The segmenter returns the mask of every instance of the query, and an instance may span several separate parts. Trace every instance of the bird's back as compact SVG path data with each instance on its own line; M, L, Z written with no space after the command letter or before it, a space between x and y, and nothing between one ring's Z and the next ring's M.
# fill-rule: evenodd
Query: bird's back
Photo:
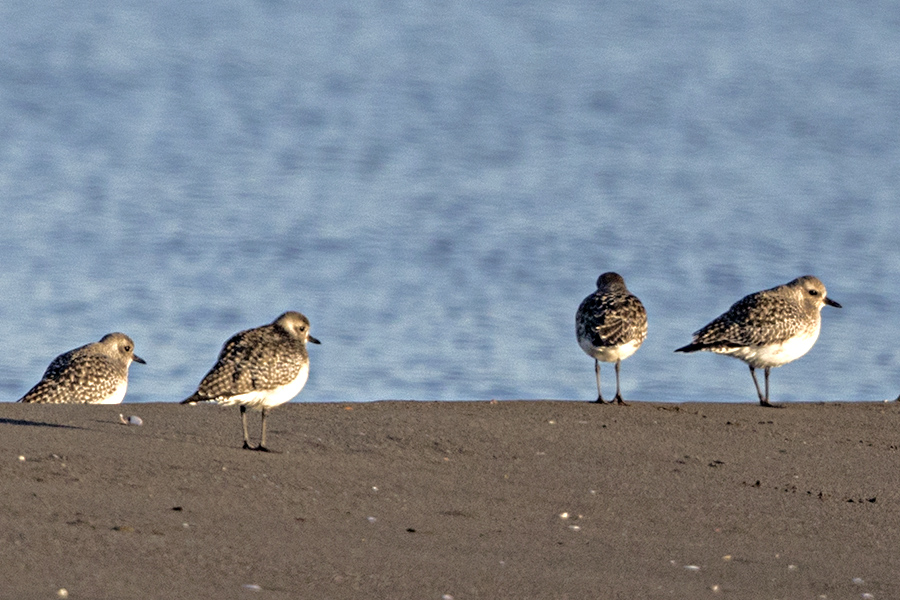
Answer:
M127 375L123 368L107 356L89 353L80 348L59 356L51 362L40 381L18 401L26 403L100 403L115 394Z
M289 384L298 377L308 361L304 343L273 324L237 333L225 343L214 366L203 379L194 394L182 402L188 403L226 398L251 392L270 390Z
M643 342L647 333L647 318L645 309L638 298L626 291L598 292L586 298L579 307L576 317L579 339L589 343L595 347L618 346L632 342Z
M719 346L723 347L760 346L782 343L804 332L814 330L819 322L819 312L806 313L793 296L779 292L780 288L774 288L749 295L731 306L729 310L696 332L692 344L688 346L694 349L708 349Z

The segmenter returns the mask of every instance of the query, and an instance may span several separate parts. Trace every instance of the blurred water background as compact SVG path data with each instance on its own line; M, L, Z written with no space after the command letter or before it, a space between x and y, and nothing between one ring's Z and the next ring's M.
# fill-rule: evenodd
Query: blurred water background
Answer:
M305 312L323 345L311 347L312 377L297 401L528 399L594 399L593 364L574 341L574 311L604 270L618 271L648 309L650 334L641 351L622 364L626 398L653 401L756 401L745 364L716 355L674 355L692 333L748 293L815 273L845 309L825 309L819 344L803 359L772 372L773 400L881 400L900 393L900 207L900 5L888 1L749 2L617 0L549 3L540 0L328 2L263 0L8 2L0 5L0 395L12 402L36 382L53 356L117 330L130 334L147 365L133 365L127 402L176 401L191 393L231 333L270 322L288 308ZM604 388L613 395L613 369L604 367Z

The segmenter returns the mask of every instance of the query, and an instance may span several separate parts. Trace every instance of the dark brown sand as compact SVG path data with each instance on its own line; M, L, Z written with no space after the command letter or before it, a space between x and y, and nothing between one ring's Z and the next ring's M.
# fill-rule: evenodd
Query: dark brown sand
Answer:
M541 599L746 598L797 599L900 598L900 405L879 403L805 404L770 410L754 405L633 403L626 407L570 402L380 402L365 404L289 404L270 413L269 454L242 450L238 409L153 403L112 406L0 405L0 597L22 599L74 598L254 598ZM118 413L141 416L143 427L119 424ZM253 414L251 432L258 437L259 417Z

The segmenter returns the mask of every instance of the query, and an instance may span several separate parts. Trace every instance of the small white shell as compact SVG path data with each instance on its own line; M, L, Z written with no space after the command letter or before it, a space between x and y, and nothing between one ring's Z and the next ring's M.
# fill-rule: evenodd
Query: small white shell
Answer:
M137 416L129 416L126 418L122 413L119 416L121 424L122 423L127 425L131 425L140 426L144 424L141 418Z

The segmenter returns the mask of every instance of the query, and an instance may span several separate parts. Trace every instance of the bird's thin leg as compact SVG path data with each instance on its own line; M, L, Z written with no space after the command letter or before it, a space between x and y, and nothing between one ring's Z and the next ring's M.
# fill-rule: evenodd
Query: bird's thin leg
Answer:
M246 410L247 412L246 406L242 404L240 408L244 441L243 448L253 450L258 449L250 444L247 423Z
M750 366L749 369L754 382L760 404L764 406L768 404L767 400L764 397L755 374L755 368L752 366Z
M761 405L769 407L774 406L769 403L768 398L768 374L769 370L767 367L765 370L765 375L766 395L764 396L756 378L755 371L754 367L750 366L750 371L758 394L759 400Z
M599 360L595 359L595 370L597 386L598 394L597 400L594 402L599 403L605 403L602 397L600 381L600 367Z
M620 387L620 368L621 360L617 360L615 364L616 380L616 394L615 399L617 404L623 405L627 405L623 398L621 394Z
M260 451L269 452L269 449L265 446L266 430L266 426L267 408L263 407L261 417L261 442L255 449Z

